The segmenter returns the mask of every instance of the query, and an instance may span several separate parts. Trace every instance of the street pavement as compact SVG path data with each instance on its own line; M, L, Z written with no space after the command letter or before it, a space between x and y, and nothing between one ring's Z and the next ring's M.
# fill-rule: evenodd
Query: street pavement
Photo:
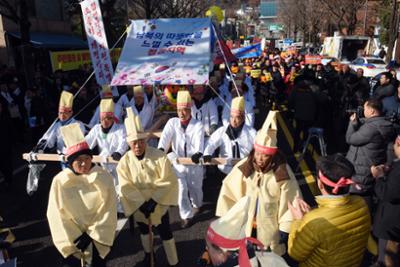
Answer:
M60 266L60 256L52 243L46 216L48 194L52 178L60 169L59 163L49 163L42 173L38 191L30 197L26 193L26 182L28 171L26 164L20 157L22 153L30 150L29 145L21 144L17 147L17 152L15 156L15 182L12 188L5 188L0 184L0 214L5 220L5 224L11 227L17 239L10 251L11 257L18 257L18 266L25 267L47 267ZM208 171L203 187L204 193L204 206L200 214L196 217L195 224L187 229L181 229L179 217L178 208L174 207L170 209L170 220L180 260L180 266L189 267L196 266L196 261L204 250L204 236L209 223L214 219L215 207L223 177L214 168ZM138 228L130 229L125 218L119 221L119 230L111 252L108 257L108 266L129 267L140 266L139 262L144 258L140 241ZM304 197L310 204L315 204L312 191L316 189L313 174L315 160L317 153L308 153L296 173ZM278 138L279 146L287 156L289 163L293 170L297 169L297 161L290 148L293 143L293 128L283 112L283 116L279 121L279 131ZM165 254L163 250L160 238L156 235L154 245L156 256L156 266L167 266ZM258 102L259 112L256 117L256 128L260 128L269 109Z

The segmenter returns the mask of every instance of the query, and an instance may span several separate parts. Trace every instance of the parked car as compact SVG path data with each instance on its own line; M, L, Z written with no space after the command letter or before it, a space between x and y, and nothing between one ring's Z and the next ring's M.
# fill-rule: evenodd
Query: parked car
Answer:
M387 65L383 59L374 57L358 57L350 63L350 68L354 69L352 70L356 70L360 68L364 70L364 76L367 77L374 77L380 73L387 71Z

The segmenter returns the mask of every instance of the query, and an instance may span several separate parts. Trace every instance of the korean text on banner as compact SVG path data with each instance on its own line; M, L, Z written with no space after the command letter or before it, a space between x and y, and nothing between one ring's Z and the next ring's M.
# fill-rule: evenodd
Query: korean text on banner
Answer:
M110 84L113 76L113 70L109 51L106 37L100 8L98 0L86 0L80 3L82 10L86 33L93 67L94 68L97 82L100 85Z
M131 29L126 40L112 81L112 85L133 85L140 84L144 85L161 84L206 84L208 80L210 56L210 33L211 21L207 18L201 18L193 19L184 18L180 19L170 19L136 20L131 22Z
M86 64L91 64L90 54L89 50L70 50L66 51L50 51L50 56L52 67L53 73L57 70L61 70L65 71L76 70L83 67ZM116 48L110 51L112 63L117 64L121 52L121 48Z

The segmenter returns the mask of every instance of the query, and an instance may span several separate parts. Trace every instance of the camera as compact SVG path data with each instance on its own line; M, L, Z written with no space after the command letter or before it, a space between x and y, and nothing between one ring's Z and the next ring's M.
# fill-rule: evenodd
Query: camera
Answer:
M346 113L350 115L355 113L357 117L358 118L362 118L364 115L364 110L363 106L358 106L357 108L353 109L349 109L345 110Z

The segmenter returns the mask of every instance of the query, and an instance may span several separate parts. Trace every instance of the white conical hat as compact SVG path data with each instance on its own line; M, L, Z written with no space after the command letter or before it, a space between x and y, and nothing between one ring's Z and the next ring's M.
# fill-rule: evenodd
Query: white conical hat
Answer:
M80 151L89 149L89 147L86 141L85 140L84 135L80 127L79 123L73 123L68 125L67 125L60 128L60 131L63 138L64 143L67 149L67 156L70 156Z
M136 140L143 139L147 138L148 134L144 132L139 116L134 113L131 107L126 108L127 113L127 117L126 117L124 122L125 124L127 137L127 141L128 143Z
M257 133L255 140L254 149L259 152L263 154L270 155L274 155L277 151L278 150L277 143L277 117L278 111L271 111L273 110L269 111L268 115L262 127Z
M62 91L59 103L59 111L65 112L69 112L72 111L73 105L73 103L74 97L72 93L66 91Z

